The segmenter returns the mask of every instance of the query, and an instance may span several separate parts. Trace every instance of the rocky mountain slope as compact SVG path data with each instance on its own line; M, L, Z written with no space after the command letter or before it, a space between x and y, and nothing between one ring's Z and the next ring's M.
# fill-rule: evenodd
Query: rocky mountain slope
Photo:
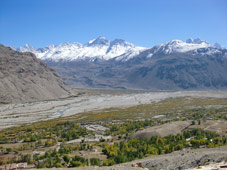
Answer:
M28 52L24 53L18 52L11 49L11 48L0 45L0 103L4 104L9 103L17 103L44 100L55 99L57 98L69 96L70 92L66 87L61 78L57 75L55 71L47 66L44 62L36 58L34 54Z
M174 40L149 48L138 47L123 40L118 40L110 41L102 37L96 39L91 41L84 45L81 45L77 43L70 44L70 43L57 46L51 46L40 49L36 49L28 45L17 50L22 51L29 51L35 53L40 58L47 62L49 66L57 70L67 83L75 87L96 88L109 88L132 89L161 90L227 90L227 49L224 48L217 44L213 45L201 39L189 39L185 42L180 40Z

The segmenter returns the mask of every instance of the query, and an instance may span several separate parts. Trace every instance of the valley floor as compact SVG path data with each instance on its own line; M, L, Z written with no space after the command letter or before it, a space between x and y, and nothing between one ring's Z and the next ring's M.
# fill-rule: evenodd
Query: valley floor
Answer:
M76 97L69 98L60 100L36 102L32 103L16 104L0 105L0 130L6 128L19 125L25 123L29 123L36 122L42 120L47 120L62 117L69 116L80 113L110 108L117 107L129 107L144 104L148 104L169 98L182 97L188 96L198 98L227 98L227 92L203 92L193 91L185 92L187 91L173 92L145 92L137 93L120 91L120 92L107 91L98 93L94 93L88 91L84 92L85 91L79 92L77 90L77 94L86 94L84 95L79 95Z
M5 169L11 170L13 165L16 166L21 163L27 162L27 168L80 167L78 170L87 170L91 169L104 170L125 170L130 169L138 170L142 168L155 169L183 169L196 168L200 166L220 162L226 165L227 159L227 113L227 93L225 92L151 92L127 91L93 90L81 90L76 89L74 97L63 99L30 103L5 105L0 105L0 169L9 166ZM103 166L103 167L93 167L93 165ZM85 167L91 165L91 167Z

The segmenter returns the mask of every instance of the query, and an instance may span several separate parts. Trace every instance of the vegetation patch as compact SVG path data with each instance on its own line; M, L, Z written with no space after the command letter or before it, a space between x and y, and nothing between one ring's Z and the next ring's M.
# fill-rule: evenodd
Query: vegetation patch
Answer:
M25 162L39 168L64 167L72 167L92 165L103 166L107 166L142 158L151 155L163 154L186 148L214 147L226 145L226 133L220 130L221 125L225 125L227 118L227 99L201 98L181 97L179 98L170 98L165 100L144 105L140 105L126 108L112 108L101 110L82 113L67 117L60 118L28 124L22 126L5 129L0 132L0 164L7 164ZM159 136L153 136L147 139L130 139L132 135L140 131L148 128L165 124L171 124L171 122L188 121L193 124L178 133L163 137ZM102 138L98 141L90 142L83 139L98 135L111 136L111 138ZM94 127L94 125L102 126L104 130L95 131L85 127ZM213 132L207 131L214 129ZM79 142L73 142L79 140Z

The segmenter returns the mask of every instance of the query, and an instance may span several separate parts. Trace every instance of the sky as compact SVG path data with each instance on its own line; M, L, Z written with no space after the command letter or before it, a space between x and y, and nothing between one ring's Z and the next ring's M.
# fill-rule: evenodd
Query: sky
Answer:
M86 43L90 40L100 36L104 36L110 40L117 38L123 39L139 46L150 47L171 40L178 39L184 41L189 38L200 38L213 44L217 42L227 48L227 0L0 0L0 43L9 46L17 47L29 44L37 48L46 46L50 44L58 44L66 42L75 42Z

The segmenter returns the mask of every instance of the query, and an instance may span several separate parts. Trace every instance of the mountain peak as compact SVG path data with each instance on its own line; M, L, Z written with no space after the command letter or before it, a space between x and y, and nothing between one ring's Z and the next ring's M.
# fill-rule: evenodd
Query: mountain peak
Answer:
M194 39L190 38L191 39L186 40L186 42L179 40L174 40L164 43L159 46L159 50L167 54L169 54L173 52L178 52L182 53L195 50L202 48L206 48L211 46L211 44L210 44L205 41L198 38Z
M184 43L182 40L172 40L168 42L167 43L167 44L172 45L174 45Z
M17 49L18 51L25 52L29 51L30 52L34 52L36 50L35 47L32 46L28 44L23 45L25 46L19 47L19 49Z
M215 43L214 46L215 47L219 49L220 49L224 48L218 43Z
M126 41L122 39L114 39L114 40L110 42L110 46L118 45L123 46L124 46L127 47L125 46L134 47L134 45L133 44Z
M201 38L196 38L194 39L190 38L186 40L186 43L193 44L200 44L204 43L209 44L204 40L199 39Z
M120 39L116 39L112 41L108 40L103 36L99 36L99 37L90 41L86 44L74 43L63 43L59 45L48 45L47 47L43 48L36 49L34 48L29 48L29 46L21 47L17 50L23 52L29 51L32 52L39 58L44 60L48 60L59 61L59 60L70 61L80 59L88 59L93 60L97 58L101 59L106 60L120 56L124 54L127 54L127 58L132 57L137 54L146 48L141 47L138 47L124 40Z
M91 40L88 42L88 46L96 46L105 45L109 45L110 43L109 39L108 41L104 36L99 36L99 37L93 40Z
M104 60L108 60L113 58L117 58L119 60L126 61L134 57L143 51L147 49L147 48L136 46L133 44L122 39L115 39L111 41L106 39L104 36L99 36L99 37L90 41L86 44L74 43L63 43L59 45L50 45L44 48L35 49L35 48L29 45L26 45L17 49L18 51L23 52L29 51L35 54L39 58L46 60L51 60L55 61L62 60L68 61L66 60L88 59L92 60L98 58ZM169 41L149 49L153 49L152 55L155 53L163 53L168 54L176 52L181 53L192 51L197 53L197 49L209 48L207 54L212 54L223 48L217 44L213 46L205 41L198 38L194 39L191 38L186 41L176 40Z
M101 40L102 38L102 40L106 40L106 37L102 36L98 36L100 37L96 38Z

